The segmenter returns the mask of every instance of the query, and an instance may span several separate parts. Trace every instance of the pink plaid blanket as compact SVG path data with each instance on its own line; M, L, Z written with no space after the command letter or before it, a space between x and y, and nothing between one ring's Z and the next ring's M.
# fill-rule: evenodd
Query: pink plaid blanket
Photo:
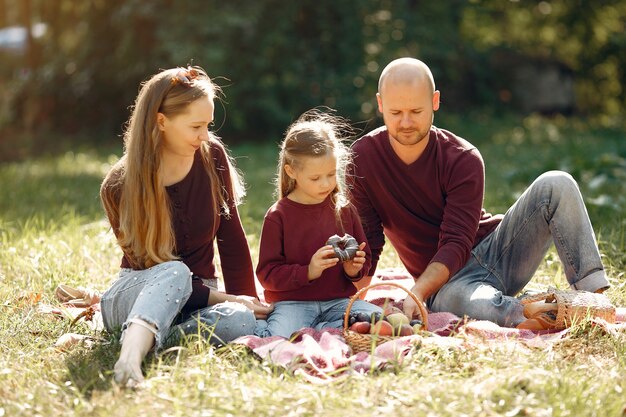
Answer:
M389 366L401 364L413 349L427 348L448 349L464 349L481 348L489 345L505 349L513 344L515 348L545 348L567 336L569 330L555 331L535 331L501 327L492 322L462 319L451 313L431 313L428 317L428 332L424 335L414 335L396 338L378 346L371 352L362 352L354 354L342 335L342 330L333 329L318 331L308 328L302 329L290 340L280 337L261 338L254 336L242 337L232 342L245 345L263 360L279 365L314 383L324 383L337 380L357 373L366 373L373 370L382 370ZM369 290L365 299L375 304L382 305L387 299L395 306L400 308L407 294L402 289L381 285ZM408 289L413 286L413 279L404 272L395 270L384 270L371 281L381 283L392 281ZM612 335L626 330L626 309L618 309L617 324L611 324L599 319L593 323Z
M314 383L325 383L354 375L399 365L415 350L424 348L457 350L468 349L478 349L491 346L498 348L545 348L567 336L570 330L554 331L535 331L501 327L490 321L467 320L450 313L431 313L428 317L428 331L423 334L399 337L378 346L370 352L354 353L343 337L341 329L331 329L320 331L308 328L301 329L290 340L280 337L261 338L254 336L246 336L236 339L232 343L246 346L263 360L277 365ZM103 329L98 303L84 308L74 307L70 305L54 306L39 304L39 311L74 320L79 316L89 316L87 322L93 331ZM391 286L379 285L369 290L365 299L379 306L388 301L400 309L407 294L404 290ZM383 283L391 281L408 289L413 286L413 280L404 270L382 270L371 283ZM594 321L594 325L615 336L626 330L626 308L618 308L615 325L599 319ZM97 337L67 332L59 338L55 345L57 349L63 351L78 343L93 343Z

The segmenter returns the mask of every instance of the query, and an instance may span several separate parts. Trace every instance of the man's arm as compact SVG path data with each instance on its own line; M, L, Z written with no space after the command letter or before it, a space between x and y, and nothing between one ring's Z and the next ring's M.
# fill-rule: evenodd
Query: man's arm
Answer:
M484 165L478 149L470 149L445 166L448 172L445 176L445 203L442 220L440 226L438 248L436 253L429 262L444 264L448 269L448 274L453 275L463 267L468 260L475 241L481 215L484 195Z
M447 282L450 277L450 273L448 269L444 264L437 262L431 262L422 274L416 279L411 291L417 298L422 303L429 297L434 294ZM418 315L420 310L411 296L407 296L403 305L403 311L407 317L412 318L416 315Z
M350 191L350 200L356 209L360 220L371 255L367 268L363 270L364 275L361 280L353 282L358 291L369 286L372 280L372 276L376 269L385 241L382 224L380 218L368 196L364 183L365 179L358 176L356 164L352 164L348 166L347 180ZM364 299L368 291L364 291L359 298Z
M368 247L371 252L370 264L369 270L364 270L365 277L361 280L361 284L369 283L372 274L376 271L377 264L385 243L382 222L378 213L368 195L368 187L367 182L360 172L359 165L359 158L357 153L355 153L353 163L347 166L346 179L349 192L349 199L357 211L367 242Z

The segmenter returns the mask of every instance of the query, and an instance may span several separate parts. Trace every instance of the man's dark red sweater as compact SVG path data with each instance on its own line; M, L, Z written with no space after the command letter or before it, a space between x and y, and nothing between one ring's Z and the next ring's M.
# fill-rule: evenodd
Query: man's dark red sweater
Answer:
M409 273L415 278L419 277L431 261L445 264L452 276L467 262L472 248L497 226L503 216L492 216L482 208L484 192L484 165L481 155L473 145L448 131L432 126L429 141L422 155L414 162L408 165L399 158L391 146L387 129L383 126L364 136L353 144L354 162L348 173L348 180L352 189L351 201L358 209L372 253L372 267L369 274L373 276L385 241L384 235L389 239Z

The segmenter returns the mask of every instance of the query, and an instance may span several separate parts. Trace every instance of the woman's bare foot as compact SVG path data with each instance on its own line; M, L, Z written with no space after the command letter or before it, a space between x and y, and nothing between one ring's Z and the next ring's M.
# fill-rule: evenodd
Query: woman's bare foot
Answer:
M114 369L114 381L118 384L126 387L133 388L139 384L143 383L144 379L141 369L141 360L138 365L136 362L127 362L120 359L116 362Z
M114 381L119 384L126 387L134 387L143 382L144 378L141 369L141 363L154 344L156 331L154 326L140 319L131 319L129 325L126 329L123 336L120 356L114 367Z

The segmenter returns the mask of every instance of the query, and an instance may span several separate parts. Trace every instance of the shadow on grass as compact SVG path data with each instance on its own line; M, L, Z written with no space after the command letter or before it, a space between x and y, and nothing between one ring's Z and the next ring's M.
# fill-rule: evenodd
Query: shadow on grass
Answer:
M90 347L76 348L65 357L67 372L64 380L69 380L76 389L88 401L97 390L101 392L118 389L113 380L113 369L119 355L121 346L119 340L121 331L110 333L105 331L99 334L100 340L96 342ZM230 344L219 347L213 346L202 335L187 335L177 343L163 350L156 356L153 351L147 355L142 364L142 371L146 376L150 368L177 366L181 361L191 356L206 355L213 351L218 360L228 361L230 366L251 369L260 366L261 360L253 351L244 345ZM264 368L272 368L271 374L276 376L287 372L283 366L266 364Z
M90 175L66 175L52 174L44 178L23 178L9 183L0 190L0 211L5 221L19 223L31 219L36 218L46 224L52 223L61 224L68 216L84 218L88 221L94 221L104 216L99 197L99 190L102 180L102 176Z
M65 357L65 361L67 368L67 375L66 379L70 381L85 398L90 398L94 391L106 391L112 389L114 385L113 380L113 367L118 358L121 345L119 342L120 331L110 333L105 331L100 334L100 340L96 341L91 348L75 349Z

